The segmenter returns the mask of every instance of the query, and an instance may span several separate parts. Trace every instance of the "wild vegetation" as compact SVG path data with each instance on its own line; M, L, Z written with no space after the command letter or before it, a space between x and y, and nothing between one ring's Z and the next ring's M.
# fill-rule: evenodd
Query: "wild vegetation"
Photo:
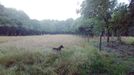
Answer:
M133 58L132 56L128 56L122 57L123 56L118 54L120 52L116 51L117 54L111 52L104 51L100 51L93 45L98 45L98 43L97 43L99 40L91 38L89 42L85 42L87 41L83 38L78 36L70 35L48 35L46 36L35 36L17 37L13 37L7 38L9 37L4 37L0 38L0 39L4 40L5 38L5 42L1 42L0 45L0 75L92 75L96 74L98 75L102 74L109 75L124 75L128 74L133 71L133 66L134 66L133 62ZM52 48L59 45L60 44L64 45L64 49L62 49L60 53L57 53L57 51L53 51ZM39 37L41 42L41 44L37 43L35 43L39 41ZM17 46L18 43L21 43L21 45ZM12 38L12 40L8 40L7 42L7 39L9 39ZM32 44L30 46L28 43L28 42ZM49 40L47 39L42 39L45 38L49 38ZM22 42L23 40L27 40L23 42L23 45Z
M30 19L28 15L25 12L11 8L7 8L0 4L0 36L1 34L0 41L0 75L133 75L134 73L134 34L134 20L133 22L134 16L134 0L130 0L129 4L122 3L118 3L117 0L83 0L82 5L81 3L81 8L77 12L82 15L75 20L70 18L70 19L60 21L56 20L45 20L39 21L35 19ZM49 35L51 34L58 34L56 35Z

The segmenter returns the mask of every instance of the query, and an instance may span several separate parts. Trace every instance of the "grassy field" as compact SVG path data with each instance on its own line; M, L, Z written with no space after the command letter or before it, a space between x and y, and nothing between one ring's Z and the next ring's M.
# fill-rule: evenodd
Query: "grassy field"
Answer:
M9 37L1 36L0 39L0 75L126 75L134 71L134 63L133 65L134 60L132 56L126 59L118 57L116 54L112 53L113 52L109 53L107 51L103 50L104 51L99 51L94 45L94 44L98 44L98 40L97 38L91 39L90 38L88 43L84 38L78 36L70 35L45 35L41 36L21 36L13 37L15 36ZM56 52L52 50L53 47L57 47L60 45L64 45L65 48L60 52Z

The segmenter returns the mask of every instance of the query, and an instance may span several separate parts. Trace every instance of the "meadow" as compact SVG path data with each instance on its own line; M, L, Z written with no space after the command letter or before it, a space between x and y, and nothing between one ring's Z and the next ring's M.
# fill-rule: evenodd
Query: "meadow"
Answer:
M117 53L110 51L112 52L110 52L106 50L99 51L97 47L99 41L97 37L93 38L90 38L88 42L86 38L82 37L73 35L43 35L41 36L9 36L11 37L1 36L0 39L0 75L128 75L134 71L134 63L133 65L134 60L133 56L124 57L120 57ZM57 52L53 50L52 49L52 48L60 46L61 45L65 46L64 47L61 52ZM132 42L133 38L129 38L123 38L126 43L128 43ZM128 41L126 40L131 39Z

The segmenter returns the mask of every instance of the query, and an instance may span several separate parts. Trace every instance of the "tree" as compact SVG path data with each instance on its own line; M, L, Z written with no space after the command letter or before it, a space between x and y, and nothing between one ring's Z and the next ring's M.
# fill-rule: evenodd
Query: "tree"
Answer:
M128 17L127 5L126 4L122 4L122 3L118 5L115 10L112 16L111 22L112 24L111 28L112 26L112 32L114 32L114 33L117 37L118 42L122 43L120 42L122 42L121 39L121 35L127 35L128 31L128 20L129 22Z
M100 25L101 29L100 27L101 30L100 35L100 42L101 44L101 39L104 32L108 33L107 34L107 42L109 42L110 32L110 24L111 14L112 14L114 9L117 2L116 0L84 0L81 6L82 7L81 10L81 15L86 18L88 19L89 18L97 18L97 20L100 20L104 22L103 26L101 23Z
M129 30L128 31L129 35L134 36L134 20L133 22L134 18L134 0L130 0L130 3L128 7L129 11L128 9L128 14L129 20L128 18L129 22Z
M130 4L129 5L129 10L131 13L131 17L134 17L134 0L131 0Z

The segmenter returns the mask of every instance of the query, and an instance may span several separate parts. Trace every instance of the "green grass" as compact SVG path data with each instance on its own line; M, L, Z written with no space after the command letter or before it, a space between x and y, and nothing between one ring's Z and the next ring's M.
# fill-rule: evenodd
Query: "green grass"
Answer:
M102 52L100 52L95 48L91 46L87 45L86 44L84 48L82 47L75 46L69 49L65 50L60 53L56 53L52 51L42 50L38 50L30 51L23 49L18 50L18 48L10 48L11 49L9 50L5 50L9 48L7 48L3 51L6 51L0 55L0 75L84 75L95 74L100 75L98 74L115 75L125 75L126 72L127 74L127 67L122 63L116 62L116 61L112 55L106 56L106 54ZM9 63L14 62L11 64Z
M134 37L124 37L122 41L126 44L133 45L134 45Z
M55 43L53 45L54 40L52 40L49 38L48 37L46 41L44 38L45 37L41 37L35 38L37 37L26 37L21 40L26 40L23 48L20 48L21 45L15 47L14 45L10 46L13 41L7 43L7 45L3 44L5 45L2 44L2 48L0 45L0 75L126 75L129 71L133 71L133 57L131 57L126 60L119 58L114 54L112 53L108 53L104 51L98 51L98 50L94 45L98 44L97 43L97 40L93 39L90 39L89 43L85 42L82 42L78 44L77 40L82 40L82 39L75 36L75 40L73 37L72 41L71 38L74 36L67 36L71 41L68 41L67 39L64 35L60 36L56 35L59 37L54 36L50 38L56 37L58 39L57 43L62 44L62 43L66 44L65 47L62 51L58 53L54 51L50 48L48 48L52 43L52 47ZM49 46L45 48L43 47L36 47L37 46L36 45L40 44L40 41L42 45L43 44L47 44ZM31 39L32 40L32 44L30 45L28 45L29 46L33 45L34 46L37 48L27 48L27 42L28 43L31 43ZM14 44L18 43L23 42L19 40L15 42L14 43ZM42 42L43 39L46 42ZM33 42L38 42L35 44L33 44L34 43ZM37 39L40 38L41 40ZM63 38L58 38L61 37ZM63 40L65 40L66 38L66 41Z

